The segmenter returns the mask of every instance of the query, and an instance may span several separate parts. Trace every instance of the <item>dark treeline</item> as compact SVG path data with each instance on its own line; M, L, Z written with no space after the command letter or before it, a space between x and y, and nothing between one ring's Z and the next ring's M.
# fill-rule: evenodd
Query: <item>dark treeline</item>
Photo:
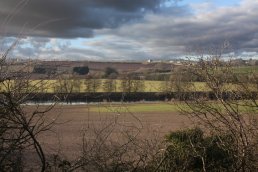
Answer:
M56 93L39 93L32 96L28 96L27 101L40 102L46 102L53 101L53 97L56 97L60 101L64 101L68 103L75 102L83 102L87 103L94 102L119 102L123 101L126 102L149 101L164 101L179 100L179 101L200 99L199 98L210 100L214 100L218 99L213 92L180 92L182 93L174 92L167 93L153 92L144 92L130 93L116 92L111 93L72 93L68 94L62 93L54 94ZM238 100L252 98L257 98L257 93L253 92L248 94L244 93L225 92L221 94L221 98L225 99Z

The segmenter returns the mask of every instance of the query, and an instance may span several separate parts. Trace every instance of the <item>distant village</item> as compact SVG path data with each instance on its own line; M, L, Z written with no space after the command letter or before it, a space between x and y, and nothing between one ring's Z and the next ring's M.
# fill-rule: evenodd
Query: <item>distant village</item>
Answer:
M159 63L168 63L176 65L195 64L199 63L198 62L198 59L193 60L189 59L176 58L174 59L163 60L157 59L149 59L142 61L111 61L96 61L97 62L107 62L114 63L112 62L119 63ZM232 65L237 66L245 66L245 65L249 66L253 66L258 65L258 59L251 59L253 58L247 59L237 58L234 58L230 59ZM49 60L32 59L14 58L8 58L9 62L20 62L20 63L29 61L34 63L39 62L50 61L59 62L63 62L66 60L59 60L53 59L55 60L47 59ZM81 62L81 63L96 62L94 61L82 60L77 60L79 61L70 61L73 62ZM66 62L69 64L69 61Z
M189 64L193 65L198 63L198 60L191 60L181 59L165 60L155 60L149 59L145 62L150 63L169 63L175 65L182 65ZM248 59L237 58L235 59L230 59L231 64L234 66L254 66L258 65L258 59L251 59L253 58L246 60Z

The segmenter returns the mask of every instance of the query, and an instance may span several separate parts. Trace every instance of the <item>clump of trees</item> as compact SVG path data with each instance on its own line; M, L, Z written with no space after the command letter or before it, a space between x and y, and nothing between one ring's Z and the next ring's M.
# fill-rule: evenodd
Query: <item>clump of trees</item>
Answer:
M39 66L36 67L36 65L33 69L33 73L44 74L46 74L46 68Z
M118 74L119 74L117 70L116 69L111 67L107 67L106 69L105 67L104 74L104 78L108 78L113 79L117 78Z
M87 66L80 66L78 67L79 66L73 68L73 73L75 73L79 75L85 75L89 73L89 67Z
M38 65L36 64L33 69L33 73L40 74L46 74L50 76L51 75L52 75L56 74L57 70L57 67L53 66Z

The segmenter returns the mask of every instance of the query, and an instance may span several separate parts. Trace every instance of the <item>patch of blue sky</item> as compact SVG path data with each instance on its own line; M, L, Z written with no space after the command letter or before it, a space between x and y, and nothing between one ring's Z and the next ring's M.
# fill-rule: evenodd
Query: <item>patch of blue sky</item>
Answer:
M17 44L22 48L34 48L34 46L29 42L23 42L25 43Z
M171 11L173 15L178 14L180 14L177 16L183 16L192 15L204 12L210 12L218 8L225 7L231 7L238 6L242 0L168 0L163 3L162 5L163 9L163 13L169 13L170 15ZM181 7L181 13L179 13L174 9L180 10ZM175 6L180 8L174 8ZM173 13L174 10L177 13Z
M90 39L84 38L75 38L77 39L72 39L70 40L71 46L71 48L81 49L90 48L84 44L87 40L91 40L95 38L88 38Z
M64 39L52 38L51 40L44 45L43 45L40 47L48 50L57 49L66 49L71 47L72 43L71 44L71 39Z
M183 1L179 0L181 1L177 1L178 5L187 5L191 4L206 3L210 3L216 5L218 7L222 7L233 6L240 5L238 4L242 1L240 0L181 0Z
M103 36L98 36L96 35L95 37L91 38L78 38L70 40L71 46L71 48L86 49L98 49L99 51L98 47L93 46L92 43L96 42L103 41Z

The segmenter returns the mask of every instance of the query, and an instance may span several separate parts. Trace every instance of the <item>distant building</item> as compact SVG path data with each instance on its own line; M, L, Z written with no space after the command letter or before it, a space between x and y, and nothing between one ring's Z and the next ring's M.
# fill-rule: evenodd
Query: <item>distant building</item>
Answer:
M176 65L182 65L182 61L177 59L175 60L170 60L169 63Z
M152 59L148 59L147 61L148 63L152 63L154 61Z

